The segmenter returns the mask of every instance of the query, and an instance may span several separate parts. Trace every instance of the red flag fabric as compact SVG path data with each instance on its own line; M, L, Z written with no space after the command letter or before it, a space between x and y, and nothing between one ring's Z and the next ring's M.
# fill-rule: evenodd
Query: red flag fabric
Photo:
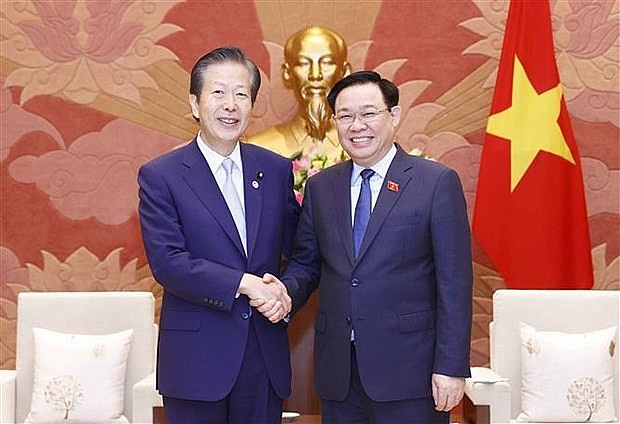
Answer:
M563 95L555 58L549 4L547 0L512 0L509 10L496 84L482 154L473 220L474 235L509 287L525 289L588 289L592 287L593 279L589 232L580 160Z

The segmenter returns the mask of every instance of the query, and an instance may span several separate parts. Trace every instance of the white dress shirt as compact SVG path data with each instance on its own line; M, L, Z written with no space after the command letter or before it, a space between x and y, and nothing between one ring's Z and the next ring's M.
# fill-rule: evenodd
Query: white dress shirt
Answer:
M375 172L369 181L371 192L371 211L373 210L390 165L397 152L396 146L392 145L392 147L384 157L377 163L370 168ZM361 173L366 168L359 165L354 162L351 177L351 222L353 227L355 211L361 188L361 184L362 180Z
M197 138L198 140L198 146L209 166L221 191L223 191L223 187L226 177L226 173L222 165L223 160L227 158L212 150L202 139L199 131ZM233 181L243 208L245 213L245 210L243 176L243 166L241 158L239 143L237 143L232 153L228 156L235 164L232 175Z

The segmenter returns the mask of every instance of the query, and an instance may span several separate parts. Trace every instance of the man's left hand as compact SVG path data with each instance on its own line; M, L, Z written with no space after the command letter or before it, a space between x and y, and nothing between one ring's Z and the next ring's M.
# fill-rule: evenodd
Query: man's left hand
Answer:
M438 411L443 411L447 412L454 408L459 403L462 398L464 393L465 379L462 377L455 377L438 374L432 374L432 392L435 404L435 409Z

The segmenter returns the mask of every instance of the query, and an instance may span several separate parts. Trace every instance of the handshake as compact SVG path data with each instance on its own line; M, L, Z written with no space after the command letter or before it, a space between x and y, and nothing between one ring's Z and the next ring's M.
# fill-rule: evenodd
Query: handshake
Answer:
M250 305L254 307L272 323L276 323L283 319L290 313L292 305L292 301L288 294L287 290L283 283L273 275L268 273L264 274L262 279L256 275L245 273L242 278L238 289L239 293L247 296L250 300Z

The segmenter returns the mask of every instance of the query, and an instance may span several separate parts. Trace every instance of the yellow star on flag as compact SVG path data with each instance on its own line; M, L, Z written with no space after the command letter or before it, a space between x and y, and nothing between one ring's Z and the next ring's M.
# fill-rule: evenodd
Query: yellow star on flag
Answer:
M575 165L573 157L564 137L560 126L557 122L560 112L562 93L561 84L545 92L538 94L529 79L518 57L515 54L512 90L512 106L489 117L487 128L487 133L510 140L511 149L511 191L513 191L540 151L546 151L562 158Z

